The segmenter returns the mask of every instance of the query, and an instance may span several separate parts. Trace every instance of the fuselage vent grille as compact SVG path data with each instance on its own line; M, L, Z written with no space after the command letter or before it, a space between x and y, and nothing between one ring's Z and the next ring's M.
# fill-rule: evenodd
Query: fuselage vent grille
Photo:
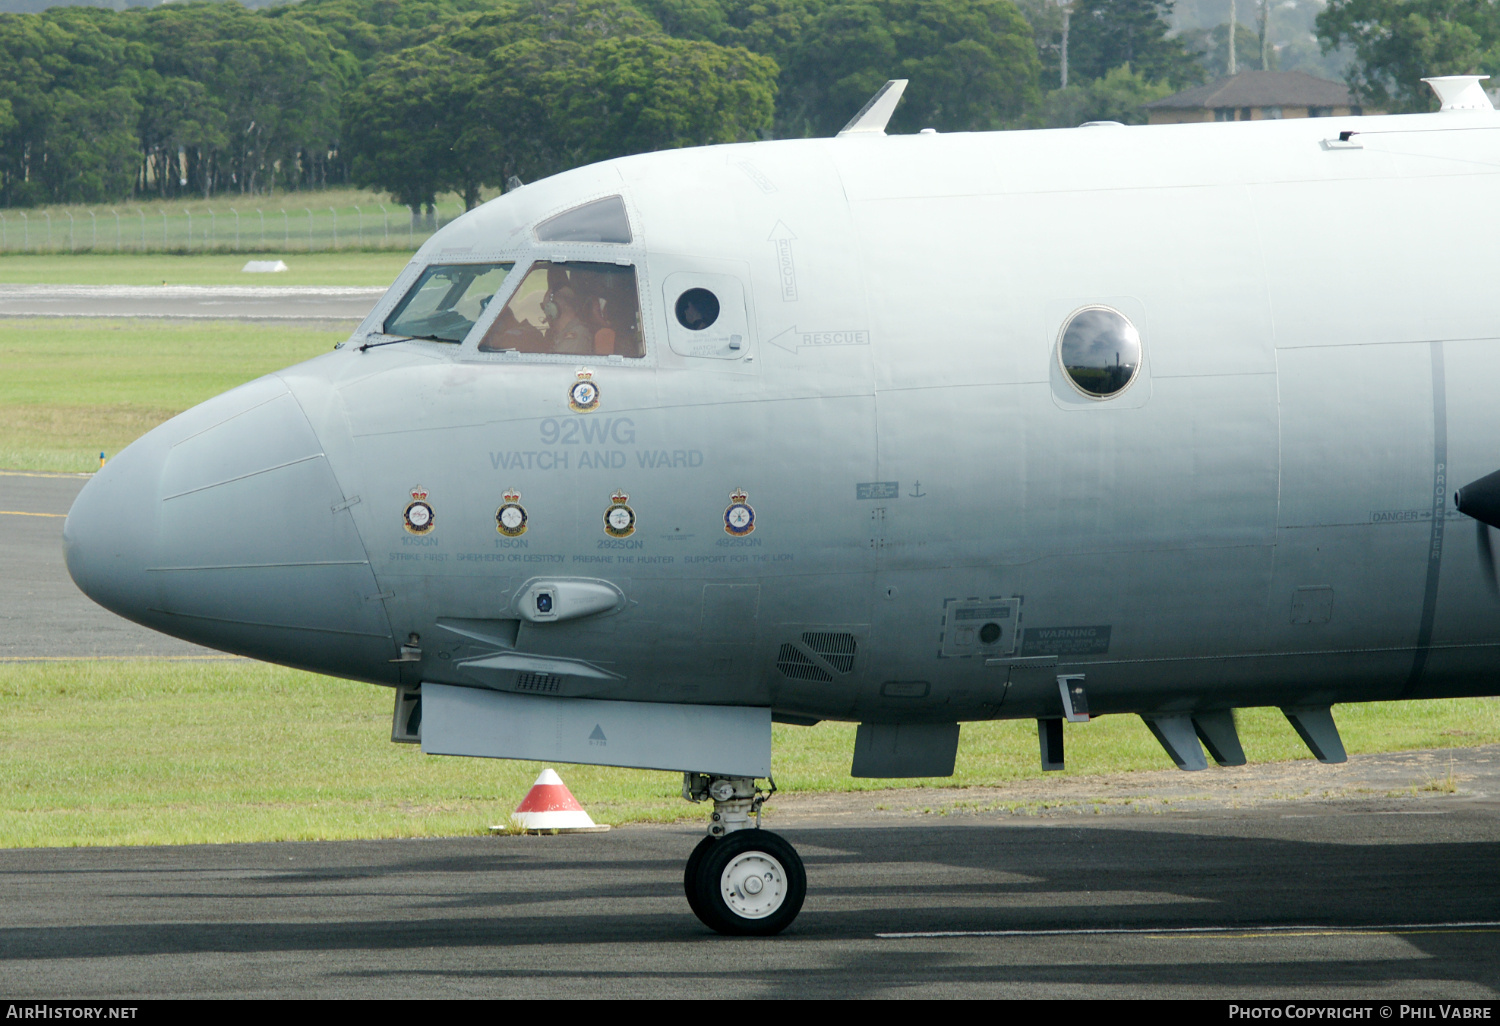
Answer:
M561 683L561 678L551 674L544 673L525 672L519 674L515 686L518 691L542 693L555 693L559 691Z
M816 664L793 644L788 643L781 646L776 662L777 669L785 676L791 679L830 683L833 679L828 672Z
M809 649L826 660L840 673L849 673L853 671L856 648L856 639L852 634L828 632L807 632L802 635L802 641Z

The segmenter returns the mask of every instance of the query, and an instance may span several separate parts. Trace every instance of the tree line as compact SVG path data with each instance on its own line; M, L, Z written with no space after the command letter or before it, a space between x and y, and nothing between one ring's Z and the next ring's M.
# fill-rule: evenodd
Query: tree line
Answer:
M253 11L232 0L195 0L149 8L56 7L40 13L0 15L0 206L250 193L350 184L385 190L416 213L450 190L473 206L482 191L602 158L668 147L834 133L888 77L912 80L890 130L981 130L1077 123L1089 119L1139 120L1140 103L1205 80L1204 61L1167 30L1171 0L1072 0L1066 89L1059 78L1062 15L1051 0L316 0ZM1420 99L1400 93L1406 66L1423 62L1424 75L1479 61L1500 45L1496 0L1332 0L1319 25L1327 46L1353 42L1362 62L1357 85L1413 106ZM1381 18L1401 24L1395 34L1375 30Z

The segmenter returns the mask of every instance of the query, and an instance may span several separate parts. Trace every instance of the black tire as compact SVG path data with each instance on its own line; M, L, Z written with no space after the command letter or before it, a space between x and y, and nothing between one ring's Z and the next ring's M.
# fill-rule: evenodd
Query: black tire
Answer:
M701 855L693 868L693 883L688 886L698 896L693 909L705 925L722 934L737 936L770 936L781 932L796 918L806 897L806 877L803 863L793 847L776 833L758 829L744 829L700 847ZM753 893L744 886L747 882L760 884Z
M691 909L700 920L706 922L698 896L698 868L706 852L718 841L713 836L704 836L692 851L687 862L684 873L684 891Z

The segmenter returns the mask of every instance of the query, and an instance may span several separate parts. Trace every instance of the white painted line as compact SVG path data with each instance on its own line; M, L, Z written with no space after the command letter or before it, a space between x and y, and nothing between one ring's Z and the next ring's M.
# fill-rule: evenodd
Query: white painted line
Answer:
M901 932L876 933L878 939L942 939L947 938L1142 935L1261 934L1329 934L1340 933L1357 934L1500 928L1500 921L1465 921L1461 922L1427 923L1376 924L1352 926L1309 925L1216 926L1144 928L1086 928L1064 929Z

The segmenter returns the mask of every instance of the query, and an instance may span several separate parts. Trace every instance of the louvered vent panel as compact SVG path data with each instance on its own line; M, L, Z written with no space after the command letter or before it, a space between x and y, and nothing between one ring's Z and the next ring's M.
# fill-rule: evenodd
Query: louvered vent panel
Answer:
M833 677L815 663L811 659L792 644L788 643L781 646L776 663L778 670L789 679L825 682L831 682Z
M810 632L802 634L802 641L811 650L828 661L839 673L849 673L853 671L856 648L856 640L853 635L845 633L821 632Z
M561 678L552 674L527 672L519 674L516 684L517 690L521 691L543 693L555 693L560 689Z

